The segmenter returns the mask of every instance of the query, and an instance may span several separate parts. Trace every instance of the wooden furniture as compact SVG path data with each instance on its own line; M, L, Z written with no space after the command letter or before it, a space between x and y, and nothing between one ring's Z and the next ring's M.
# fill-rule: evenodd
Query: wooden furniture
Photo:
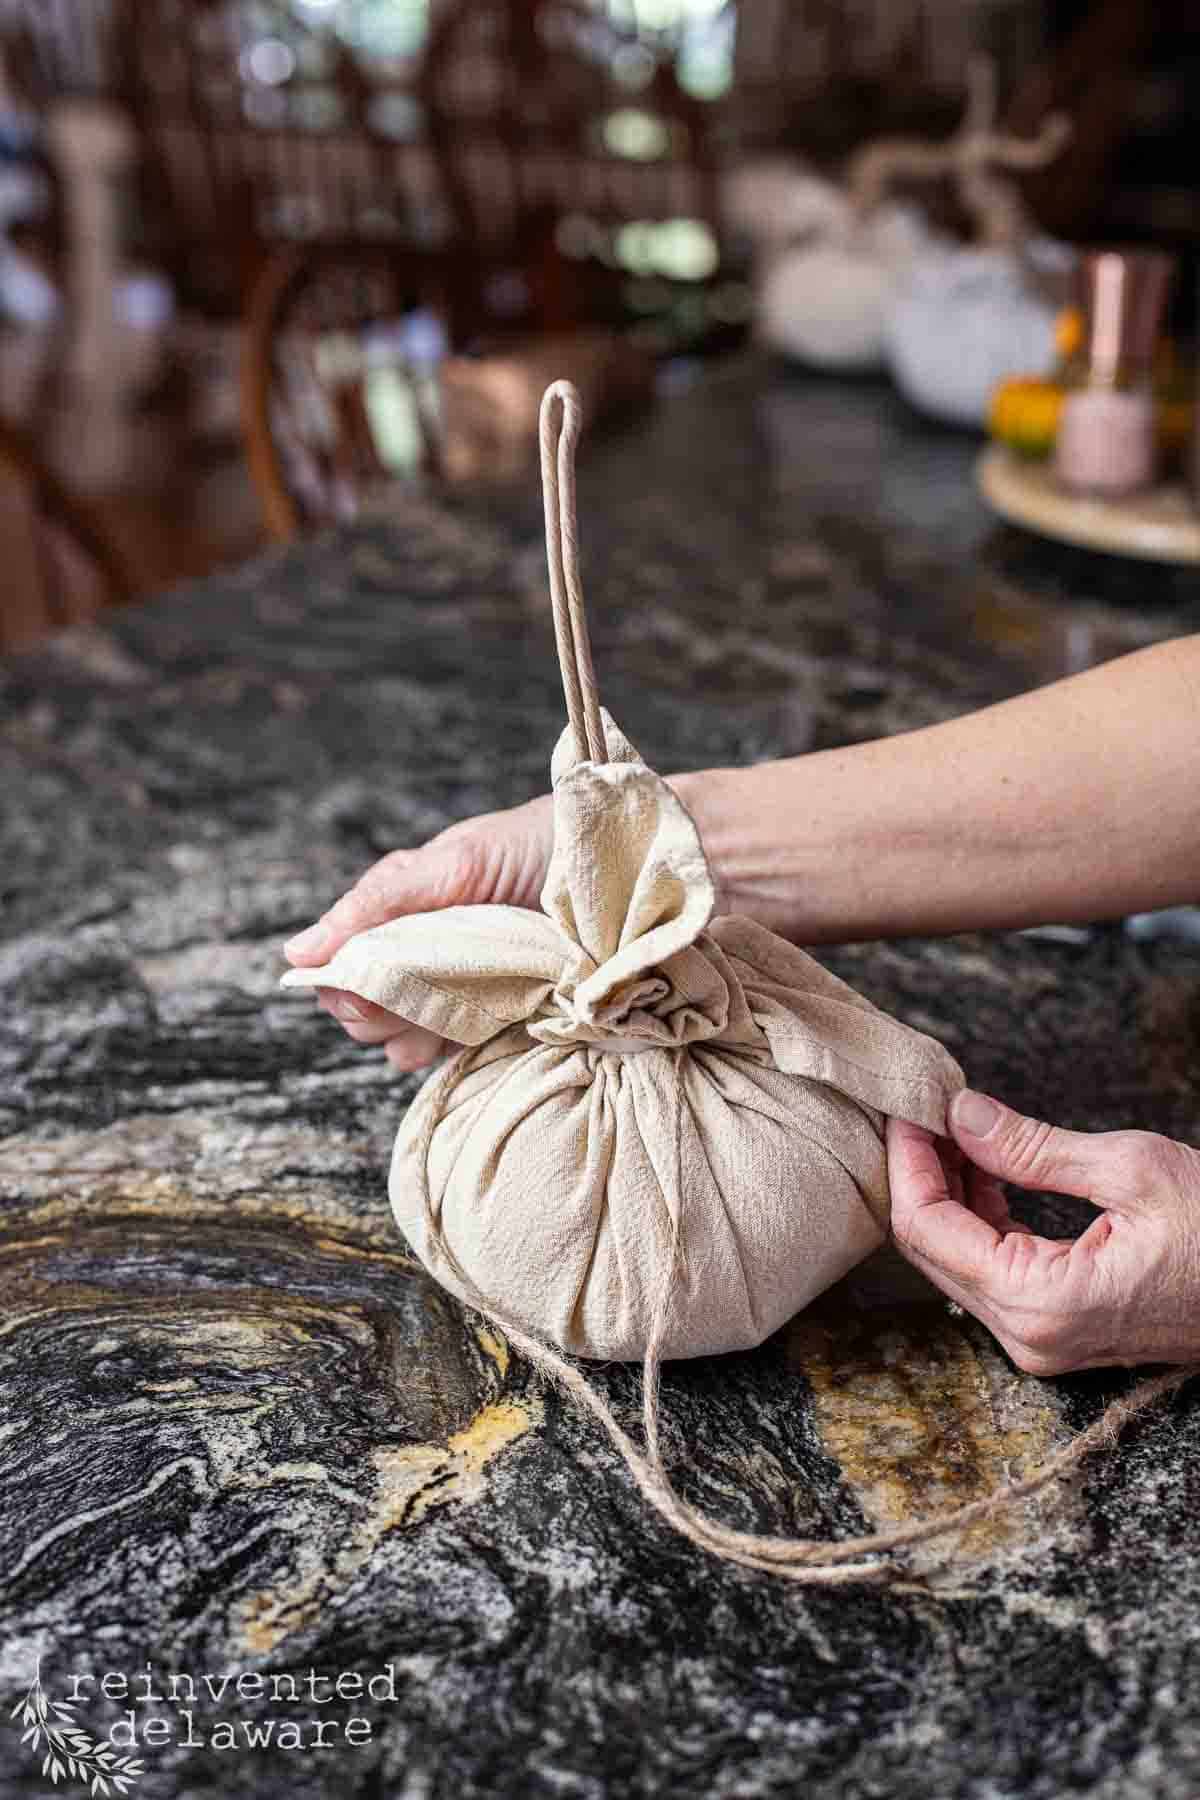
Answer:
M431 0L425 48L407 57L370 57L275 0L251 8L236 0L113 0L120 8L117 89L138 126L146 253L171 271L183 301L226 312L240 309L267 254L296 243L393 243L423 249L469 244L509 258L537 288L540 315L558 328L567 325L568 296L551 288L561 261L549 250L555 228L565 215L592 232L592 248L603 253L619 223L684 217L716 222L715 162L710 143L709 108L680 87L671 62L582 0ZM620 75L639 58L637 86Z
M0 424L0 536L5 552L4 600L0 610L0 649L9 650L29 644L51 632L94 615L106 605L123 603L133 596L123 559L86 504L71 493L40 458L28 440L12 426Z
M416 82L456 237L491 244L519 239L524 221L539 210L585 217L603 228L620 222L686 216L715 222L717 211L710 107L682 89L670 58L583 0L454 0L435 21Z
M427 258L402 257L381 247L328 246L278 252L263 266L248 303L243 344L242 405L245 452L268 531L279 540L289 539L302 529L354 515L370 491L404 468L411 474L438 470L437 445L429 410L429 380L418 334L436 330L447 309L448 268ZM391 438L386 450L370 416L373 403L388 415ZM414 332L413 319L420 302L424 309Z
M532 300L520 314L488 315L486 296L511 273L506 264L470 252L419 252L350 245L279 251L265 264L252 292L243 339L242 414L246 457L267 529L277 540L354 516L398 480L451 481L505 480L531 469L538 403L547 382L565 374L581 388L590 418L609 419L646 404L652 391L653 361L620 335L602 328L547 330Z
M440 235L434 159L421 139L421 114L411 92L415 59L400 69L365 64L331 31L304 24L295 10L272 0L254 9L233 0L116 0L121 9L116 87L136 124L141 145L140 187L147 255L170 271L183 303L229 317L240 312L259 269L271 250L295 242L412 240Z
M36 105L66 95L77 97L108 96L112 91L114 0L0 0L0 36L8 75Z
M636 12L617 25L608 8L582 0L454 0L436 15L415 84L455 243L471 243L510 267L543 331L561 332L603 324L618 329L638 320L661 351L696 350L729 333L707 294L721 280L714 107L683 88L670 35L635 29Z
M628 313L633 254L619 240L622 225L703 220L715 242L717 211L710 108L677 80L670 33L613 24L604 5L584 0L429 0L389 50L366 31L365 18L277 0L57 0L12 0L33 35L46 95L102 93L119 104L135 128L136 174L124 207L125 252L170 275L181 310L217 322L240 318L263 263L277 250L298 244L388 244L418 250L483 247L498 275L547 329L560 330ZM692 285L657 265L649 270L660 287ZM90 30L88 54L76 52L85 14Z

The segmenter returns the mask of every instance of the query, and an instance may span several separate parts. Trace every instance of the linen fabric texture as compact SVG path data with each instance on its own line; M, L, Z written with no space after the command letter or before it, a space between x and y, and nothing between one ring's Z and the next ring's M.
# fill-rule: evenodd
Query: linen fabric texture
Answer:
M890 1214L883 1123L893 1114L945 1135L949 1101L965 1077L940 1043L886 1015L802 951L745 916L715 915L716 889L693 821L683 805L603 711L608 762L583 758L568 727L552 756L554 846L538 912L501 905L460 906L402 917L354 936L322 967L289 970L282 985L345 989L461 1045L441 1078L428 1081L409 1108L396 1139L389 1186L396 1221L437 1280L472 1305L483 1294L496 1312L567 1352L586 1358L643 1360L667 1259L680 1252L662 1354L676 1359L754 1347L885 1240ZM464 1292L455 1263L479 1291Z

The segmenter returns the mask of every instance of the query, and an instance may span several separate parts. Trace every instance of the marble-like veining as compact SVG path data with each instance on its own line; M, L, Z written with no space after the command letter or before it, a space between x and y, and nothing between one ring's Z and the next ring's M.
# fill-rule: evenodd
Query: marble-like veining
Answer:
M305 1713L262 1696L196 1702L193 1734L144 1748L146 1794L428 1797L910 1795L950 1800L1193 1800L1200 1791L1200 1405L1187 1391L1061 1492L967 1534L955 1558L924 1550L889 1588L804 1594L709 1560L650 1516L604 1438L429 1281L394 1229L384 1190L389 1143L414 1088L277 983L280 944L384 850L540 790L560 721L536 492L396 505L395 516L286 552L76 635L0 669L0 1520L0 1701L11 1707L40 1668L53 1698L100 1671L392 1673L370 1696L323 1710L368 1717L369 1738L313 1750L220 1746L216 1725ZM886 393L740 365L715 371L626 438L592 445L579 474L585 573L604 699L661 770L803 751L937 720L1153 638L1200 628L1200 580L1053 549L990 521L968 485L973 443L915 425ZM672 1366L663 1381L667 1455L682 1491L732 1524L844 1536L985 1492L1062 1442L1127 1378L1108 1372L1044 1384L1018 1374L986 1335L884 1253L755 1354ZM977 1084L1083 1129L1134 1123L1200 1141L1200 951L1102 928L1076 944L1009 936L839 948L826 960L879 1003L945 1040ZM0 1794L46 1790L14 1724L0 1716ZM606 1366L591 1377L636 1430L638 1372ZM1075 1229L1079 1203L1033 1201L1044 1229ZM79 1720L106 1731L123 1704L94 1695Z

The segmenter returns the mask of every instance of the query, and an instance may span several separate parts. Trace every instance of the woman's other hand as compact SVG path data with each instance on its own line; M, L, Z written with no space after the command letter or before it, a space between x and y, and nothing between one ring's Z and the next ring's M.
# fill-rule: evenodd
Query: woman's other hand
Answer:
M902 1253L936 1285L989 1328L1020 1369L1042 1376L1113 1364L1200 1360L1200 1149L1138 1130L1084 1135L1022 1116L984 1095L967 1091L956 1096L951 1117L952 1140L940 1140L908 1122L889 1119L887 1141L894 1239ZM1078 1239L1049 1241L1011 1217L1001 1183L1082 1197L1103 1210Z

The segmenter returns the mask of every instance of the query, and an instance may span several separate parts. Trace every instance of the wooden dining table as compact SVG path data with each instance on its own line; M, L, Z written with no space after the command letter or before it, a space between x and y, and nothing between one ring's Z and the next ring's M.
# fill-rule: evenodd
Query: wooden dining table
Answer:
M384 852L543 790L561 723L535 470L512 489L464 494L402 492L379 514L72 631L0 668L0 1793L35 1793L55 1722L120 1758L129 1793L284 1797L920 1796L948 1800L1195 1800L1200 1778L1200 1390L1187 1386L1063 1484L944 1547L912 1552L875 1586L814 1592L712 1559L650 1513L605 1436L425 1273L394 1225L385 1194L389 1146L420 1081L357 1046L304 996L279 991L283 944ZM579 479L584 576L605 703L660 772L752 761L912 730L1200 625L1200 576L1051 545L991 519L971 482L975 442L918 424L886 387L805 377L750 357L673 375L648 419L588 446ZM668 1365L662 1391L665 1460L687 1499L744 1529L845 1538L980 1496L1054 1452L1134 1379L1125 1369L1039 1381L885 1249L754 1353ZM972 1081L1027 1111L1081 1129L1137 1126L1200 1142L1200 949L1181 920L837 946L819 955L872 1000L946 1043ZM640 1371L606 1364L588 1376L636 1435ZM1024 1215L1057 1236L1080 1230L1086 1203L1033 1195Z

